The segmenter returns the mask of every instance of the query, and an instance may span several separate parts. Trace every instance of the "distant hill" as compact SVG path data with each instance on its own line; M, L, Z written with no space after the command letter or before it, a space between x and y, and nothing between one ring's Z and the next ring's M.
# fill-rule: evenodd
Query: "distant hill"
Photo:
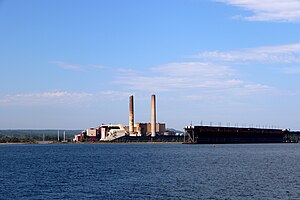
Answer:
M32 130L26 129L28 130L0 130L0 143L12 142L16 143L21 142L26 142L47 141L57 141L58 137L58 130ZM64 136L63 137L64 131L66 134L66 139L68 140L72 140L74 135L79 133L82 131L80 130L59 130L60 136L60 140L62 140Z
M52 129L44 130L39 130L21 129L11 129L7 130L0 130L0 134L5 135L33 135L40 134L51 135L55 134L56 135L58 134L58 130L50 130ZM81 132L81 130L59 130L60 134L64 134L62 133L65 131L67 135L71 135L77 134Z
M184 132L185 131L178 130L171 128L166 129L171 132L173 132L183 134Z

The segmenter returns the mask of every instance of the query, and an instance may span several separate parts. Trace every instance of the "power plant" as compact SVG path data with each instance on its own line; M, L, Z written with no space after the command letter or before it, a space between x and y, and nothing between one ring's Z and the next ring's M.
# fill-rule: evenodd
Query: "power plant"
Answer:
M99 141L112 141L124 137L149 137L154 138L158 136L169 135L169 132L166 132L166 127L165 123L156 123L156 96L153 94L151 97L151 123L134 123L135 118L134 113L134 95L129 96L129 121L128 126L124 126L121 124L104 124L99 126L95 128L91 128L84 130L79 134L74 136L73 141L77 142L87 140L96 142Z
M134 108L134 95L129 96L129 119L128 126L124 126L121 124L103 124L95 128L91 128L84 130L79 134L75 135L73 140L74 142L85 141L102 142L121 141L153 141L159 141L159 139L163 139L163 141L177 141L181 140L174 133L167 130L165 123L157 123L156 100L154 93L151 97L151 111L150 122L142 123L135 123ZM183 140L184 144L204 144L237 143L279 143L287 141L290 136L291 135L299 138L300 132L295 132L284 129L250 128L229 127L215 126L188 126L184 128L185 132ZM59 132L58 134L58 141L59 139Z

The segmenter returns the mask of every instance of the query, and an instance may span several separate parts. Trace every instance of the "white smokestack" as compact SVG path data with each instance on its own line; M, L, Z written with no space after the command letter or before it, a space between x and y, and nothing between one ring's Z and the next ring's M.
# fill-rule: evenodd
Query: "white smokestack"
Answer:
M155 137L156 135L156 102L155 95L152 95L151 100L151 137Z
M134 102L133 95L131 95L129 99L129 133L134 133Z

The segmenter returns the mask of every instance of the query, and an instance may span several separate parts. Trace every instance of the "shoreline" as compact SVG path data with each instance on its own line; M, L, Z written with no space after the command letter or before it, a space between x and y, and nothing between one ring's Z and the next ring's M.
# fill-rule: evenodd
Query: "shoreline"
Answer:
M28 143L24 142L12 143L11 142L7 143L0 143L0 145L35 145L48 144L53 145L57 144L62 145L68 145L75 144L73 145L84 144L93 144L97 145L108 144L182 144L182 142L152 142L154 141L146 142L75 142L68 142L64 143L60 142L54 142L50 141L48 142L44 142Z
M0 147L2 144L3 146L8 145L100 145L117 144L158 144L185 144L182 142L155 142L151 141L147 142L68 142L62 143L64 142L60 142L46 141L48 142L25 143L27 142L11 143L12 142L6 143L0 143ZM234 143L237 144L300 144L300 143L296 142L284 142L280 143ZM214 145L212 144L196 144L199 145ZM232 143L227 143L230 144L234 144Z

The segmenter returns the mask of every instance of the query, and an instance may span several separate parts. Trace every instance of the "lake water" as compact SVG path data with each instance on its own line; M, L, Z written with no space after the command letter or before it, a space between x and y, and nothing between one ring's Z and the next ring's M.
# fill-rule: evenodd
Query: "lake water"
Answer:
M257 144L211 145L154 144L78 144L56 145L0 145L0 199L296 199L300 199L300 144Z

